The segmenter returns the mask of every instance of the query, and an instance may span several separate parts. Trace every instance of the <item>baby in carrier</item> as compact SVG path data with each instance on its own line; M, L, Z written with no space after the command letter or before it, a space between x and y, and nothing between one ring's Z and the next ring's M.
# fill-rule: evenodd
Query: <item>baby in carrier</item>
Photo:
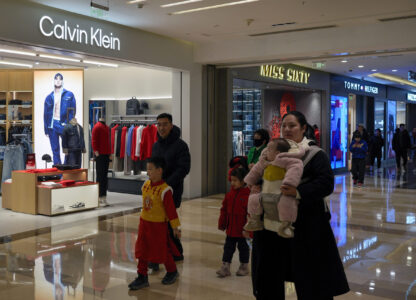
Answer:
M292 152L291 145L288 140L282 138L278 138L270 141L265 149L262 153L259 161L250 171L244 180L247 184L251 191L248 202L248 211L249 215L247 224L243 227L247 231L257 231L265 229L277 232L281 237L290 238L294 236L294 228L291 224L296 221L298 208L298 200L294 197L282 195L279 188L284 184L296 187L299 185L303 172L303 163L301 159L305 154L306 149L299 147L299 151ZM262 178L261 193L259 183ZM264 212L264 220L261 218Z

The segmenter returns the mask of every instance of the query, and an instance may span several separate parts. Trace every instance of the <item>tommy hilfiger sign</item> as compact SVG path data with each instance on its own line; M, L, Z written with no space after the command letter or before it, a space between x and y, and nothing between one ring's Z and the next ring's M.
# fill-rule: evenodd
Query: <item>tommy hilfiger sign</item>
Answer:
M49 37L53 36L57 39L66 40L71 42L82 43L96 47L102 47L102 48L120 51L120 39L113 36L113 32L108 35L104 34L102 28L96 28L90 27L88 30L80 28L78 24L75 26L69 26L66 19L63 24L56 24L52 18L48 16L43 16L39 22L39 27L41 32L43 36Z
M356 83L348 81L344 81L344 85L345 89L352 90L360 92L364 92L374 94L378 94L378 87Z

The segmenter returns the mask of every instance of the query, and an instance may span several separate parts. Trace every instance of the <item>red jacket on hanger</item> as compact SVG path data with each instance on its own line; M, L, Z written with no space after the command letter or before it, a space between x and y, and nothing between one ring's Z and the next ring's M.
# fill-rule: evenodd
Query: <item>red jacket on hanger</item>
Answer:
M140 146L140 160L145 160L151 157L153 144L157 141L157 129L156 125L149 125L143 129Z
M125 156L126 144L126 140L128 128L127 126L122 128L121 144L120 153L120 158L124 158Z
M115 153L114 152L114 147L115 137L115 133L116 129L120 126L118 124L116 125L112 128L111 129L111 154Z
M97 122L94 126L92 132L92 148L95 153L97 150L100 155L107 155L111 154L110 143L110 132L109 128L105 123L101 122Z

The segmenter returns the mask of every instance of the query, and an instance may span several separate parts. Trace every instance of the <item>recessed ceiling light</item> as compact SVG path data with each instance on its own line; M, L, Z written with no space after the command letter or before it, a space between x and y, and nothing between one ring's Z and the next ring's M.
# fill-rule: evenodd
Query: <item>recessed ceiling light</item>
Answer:
M41 54L40 53L39 57L46 58L54 59L59 60L69 61L76 62L80 62L80 60L78 59L69 58L65 57L54 56Z
M254 2L260 1L258 0L243 0L241 1L231 2L222 4L204 7L192 9L188 10L180 11L169 13L169 15L174 15L190 13L195 12L212 9L220 8L224 7L237 5L249 3Z
M358 68L364 68L364 65L358 65Z
M398 70L397 69L393 69L392 72L397 72Z
M18 66L32 68L33 66L34 65L26 64L19 63L4 61L0 61L0 64L7 65Z
M168 4L163 5L159 6L163 8L175 6L188 4L191 3L203 1L204 0L185 0L187 1L176 2Z
M36 65L39 65L39 62L35 62Z
M146 0L133 0L126 2L129 4L139 3L142 2L146 2Z
M6 49L0 49L0 52L14 54L16 54L30 56L36 56L36 54L31 52L21 51L12 50Z
M340 61L343 63L347 63L349 61L345 60Z
M377 69L373 69L370 71L375 72L377 71Z
M87 60L83 60L84 63L98 65L98 66L102 66L115 67L115 68L119 66L116 64L107 63L96 61Z

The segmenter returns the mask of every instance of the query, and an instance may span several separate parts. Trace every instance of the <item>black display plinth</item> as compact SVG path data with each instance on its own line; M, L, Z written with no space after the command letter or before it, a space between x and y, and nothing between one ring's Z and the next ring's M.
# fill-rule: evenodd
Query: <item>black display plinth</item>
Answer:
M108 180L108 191L112 192L123 193L133 194L140 195L142 194L141 189L144 182L143 180L133 179L118 178L114 177L109 177Z

